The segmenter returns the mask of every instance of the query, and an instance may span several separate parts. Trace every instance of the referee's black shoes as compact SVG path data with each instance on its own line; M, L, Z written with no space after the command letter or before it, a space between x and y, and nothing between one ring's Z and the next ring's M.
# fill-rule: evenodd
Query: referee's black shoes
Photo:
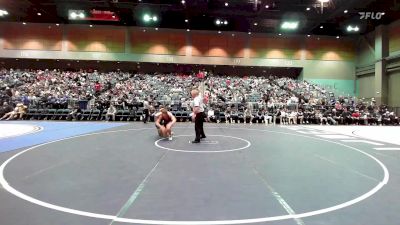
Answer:
M200 140L195 140L190 142L193 144L200 143Z

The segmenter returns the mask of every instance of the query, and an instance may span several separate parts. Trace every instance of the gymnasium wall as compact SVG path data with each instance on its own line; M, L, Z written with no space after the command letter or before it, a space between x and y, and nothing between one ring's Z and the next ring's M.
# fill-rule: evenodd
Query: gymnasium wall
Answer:
M355 91L355 81L353 80L339 79L306 79L312 83L317 84L321 86L326 88L328 90L332 90L334 91L336 95L347 96L353 96L356 94Z
M1 24L0 29L2 31L3 43L3 49L12 50L30 50L57 51L61 51L62 45L62 29L55 26L52 30L45 26L37 24L32 24L32 26L20 26L22 25L14 26L11 24Z
M185 56L188 47L186 41L186 37L183 32L177 33L178 32L165 31L155 32L149 31L143 32L143 30L137 29L132 29L128 31L130 38L126 41L128 41L131 47L127 50L132 53L139 54L144 54L167 55L174 55Z
M388 104L391 106L396 107L400 107L400 70L398 70L395 72L389 73L388 76L389 87L388 88Z
M74 52L94 52L117 53L125 53L125 32L123 29L119 29L106 27L101 27L94 29L87 27L66 27L66 37L67 51Z
M398 21L393 23L389 26L390 28L388 32L389 40L389 50L390 56L397 55L395 54L400 54L400 20Z
M364 98L369 98L376 97L375 88L375 64L377 61L375 54L375 31L359 38L357 42L356 76L356 86L357 96ZM400 41L400 20L395 22L394 22L386 27L388 39L387 44L389 51L389 57L385 57L386 67L386 74L388 85L387 94L388 98L387 101L388 105L395 107L400 107Z
M389 34L389 48L390 58L388 61L387 71L388 81L388 104L395 107L400 107L400 20L390 25Z
M375 32L371 32L367 34L359 37L356 43L357 52L356 67L356 96L363 98L371 98L375 96L375 62Z
M375 90L374 86L375 82L375 78L374 75L368 75L364 76L358 77L357 82L358 80L358 85L357 85L359 89L358 91L359 93L359 97L366 98L371 98L375 97Z
M0 23L0 57L15 58L93 60L127 61L173 63L218 65L256 66L279 67L292 67L303 68L302 79L323 80L320 82L329 82L336 79L340 83L354 81L356 53L353 40L344 38L338 39L333 37L277 36L260 34L234 33L225 33L219 34L209 31L194 31L188 32L181 30L161 29L157 31L153 28L130 28L118 26L95 26L91 28L87 25L65 25L57 26L53 24L28 24L24 26L20 23ZM343 88L348 90L351 85L345 84Z
M356 63L357 67L361 67L371 65L375 63L375 31L370 33L363 36L359 37L356 45L357 51L356 49L357 55Z

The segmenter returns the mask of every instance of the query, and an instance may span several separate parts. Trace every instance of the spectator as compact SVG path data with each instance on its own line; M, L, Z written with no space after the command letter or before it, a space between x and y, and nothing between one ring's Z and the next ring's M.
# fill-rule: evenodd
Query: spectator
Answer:
M2 107L0 109L0 117L2 117L6 114L13 111L13 107L8 104L8 102L4 102Z
M17 118L18 116L19 107L17 105L13 110L5 114L4 115L4 116L0 118L0 120L11 120Z
M353 124L359 125L359 122L361 115L359 112L358 108L356 111L355 109L355 113L354 111L351 116L352 121L352 125Z
M82 112L80 108L79 107L75 107L69 114L67 117L67 120L76 120L80 117Z
M111 117L114 122L115 120L115 118L117 110L113 104L111 104L107 110L106 117L106 121L109 121L110 117Z
M295 119L299 121L299 124L304 124L304 114L302 109L300 109L297 114L297 119Z
M248 123L252 124L252 121L254 117L253 118L252 110L248 108L245 108L244 115L244 123L250 122Z
M288 124L297 124L297 112L294 110L292 111L288 114Z
M288 114L286 109L284 109L281 111L280 118L280 123L281 125L285 125L288 124Z
M74 72L55 70L9 70L1 69L0 74L0 102L8 102L12 104L21 102L25 105L34 108L62 109L71 108L78 102L82 102L82 108L103 110L112 103L116 109L138 109L146 106L145 101L149 96L154 96L154 106L165 104L175 110L188 110L188 94L193 86L200 86L199 81L195 75L169 74L135 74L120 72L101 73L96 71L78 71ZM341 124L350 124L354 123L394 125L398 124L398 118L385 106L377 106L373 98L371 101L341 96L335 98L335 94L315 84L305 81L286 78L245 76L245 78L232 76L220 76L204 71L207 76L203 79L205 96L208 97L207 106L217 119L219 112L225 111L227 122L248 120L253 118L251 105L255 106L257 122L260 118L269 123L268 116L284 113L281 123L286 124L286 117L290 118L290 123L297 121L306 123L327 122L333 125L333 120ZM319 117L320 112L315 113L324 104L323 116ZM298 113L297 120L293 118L292 113ZM79 115L75 112L76 116L67 117L75 120ZM3 105L3 111L0 111L1 118L5 114ZM358 118L351 116L360 114ZM298 111L292 112L295 107ZM361 112L355 112L356 108ZM282 109L277 111L277 107ZM21 116L22 111L17 116Z
M207 120L213 122L217 122L216 119L214 112L214 111L212 108L208 110L207 115Z

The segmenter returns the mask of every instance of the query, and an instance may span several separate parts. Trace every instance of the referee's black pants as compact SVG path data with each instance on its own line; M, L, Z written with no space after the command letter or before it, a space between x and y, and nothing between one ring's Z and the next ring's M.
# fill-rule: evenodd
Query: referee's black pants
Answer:
M196 136L195 141L200 141L201 137L205 137L204 129L203 129L205 114L204 112L199 112L201 113L197 113L195 119L195 130Z
M143 109L143 116L144 114L143 121L145 123L147 123L149 119L149 109Z

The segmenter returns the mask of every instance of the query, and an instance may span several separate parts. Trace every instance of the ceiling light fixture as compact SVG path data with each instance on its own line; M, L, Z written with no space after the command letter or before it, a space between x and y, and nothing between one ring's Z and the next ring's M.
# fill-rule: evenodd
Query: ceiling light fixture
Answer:
M72 12L71 14L70 12L70 16L72 19L76 19L78 15L74 12Z
M190 29L185 30L188 32L190 32Z
M344 10L344 13L347 14L348 12L348 10Z
M146 14L143 15L143 20L145 23L152 22L156 22L158 21L158 17L155 15L151 15L146 13Z
M149 22L151 19L150 15L146 14L143 16L143 20L146 22Z
M341 37L337 36L336 35L336 39L339 39Z
M217 19L216 18L215 23L217 26L225 25L228 25L228 21L227 20Z
M185 4L185 0L182 0L181 3L184 4Z
M83 19L85 18L85 14L84 12L86 11L82 10L69 10L68 17L70 20ZM39 13L38 14L39 16Z
M225 2L225 6L228 7L229 5L229 3L227 2Z
M218 34L221 34L221 31L218 31Z
M185 19L185 22L188 23L190 21L187 19Z
M270 6L269 5L265 5L265 8L268 9L269 9Z
M309 7L307 7L306 10L309 11L312 9Z
M39 12L36 14L39 16L43 15Z
M9 14L6 10L0 10L0 17L2 17Z
M256 22L255 21L254 26L257 26L259 24Z
M349 32L357 32L361 29L357 26L354 26L350 25L346 27L348 28L346 30Z
M299 24L299 22L297 21L285 21L287 22L283 22L281 26L282 29L287 30L294 30L298 28Z

